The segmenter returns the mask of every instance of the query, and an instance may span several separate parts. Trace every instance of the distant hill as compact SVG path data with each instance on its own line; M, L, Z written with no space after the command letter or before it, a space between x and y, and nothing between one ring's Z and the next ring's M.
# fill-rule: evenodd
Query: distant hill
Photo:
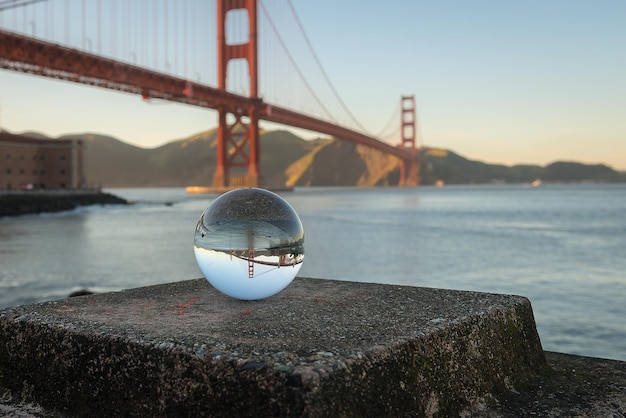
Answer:
M446 184L474 184L499 182L506 183L529 183L537 179L547 182L626 182L626 173L617 171L605 165L590 165L574 162L555 162L543 167L538 165L518 165L510 166L473 161L447 150L441 149L426 148L421 150L422 165L420 175L422 184L433 184L437 181L442 181Z
M399 161L391 156L364 146L355 144L351 142L332 139L319 141L311 151L289 166L287 170L287 186L323 186L346 185L365 186L388 185L397 185L399 177Z
M142 148L131 145L113 137L89 133L67 135L60 138L79 138L84 140L86 176L90 185L106 187L183 187L191 185L211 186L216 158L216 130L210 130L182 139L176 140L155 148ZM397 185L400 174L400 162L394 157L355 143L333 139L304 140L288 131L278 130L261 132L261 169L264 185L268 187L301 186L374 186ZM544 167L536 165L520 165L508 166L471 160L445 149L421 148L420 184L428 185L440 182L447 184L512 183L529 183L537 179L547 182L626 182L626 173L620 173L605 165L590 165L573 162L555 162ZM29 133L28 136L46 137L38 133Z
M157 148L147 149L134 146L111 137L93 134L78 134L66 135L61 138L79 138L85 141L85 154L86 176L90 184L106 187L182 187L192 185L211 185L216 159L216 130L210 130L187 138L170 142ZM360 185L397 184L397 162L394 158L345 141L329 140L304 140L287 131L279 130L261 133L261 168L264 184L269 187L333 185Z

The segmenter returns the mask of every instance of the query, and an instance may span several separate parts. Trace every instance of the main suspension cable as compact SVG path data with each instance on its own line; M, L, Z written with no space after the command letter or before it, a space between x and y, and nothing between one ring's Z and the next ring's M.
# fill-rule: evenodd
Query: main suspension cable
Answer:
M5 1L0 1L0 12L14 8L25 6L36 3L44 1L48 1L46 0L3 0Z
M398 117L400 112L401 104L399 101L394 111L384 128L380 130L377 134L373 135L376 138L385 138L389 136L391 134L385 134L386 131L391 127L394 122L398 122L399 118ZM398 130L396 128L393 133L394 135L396 134Z
M357 126L360 129L365 132L369 132L356 118L348 108L340 96L330 79L314 49L294 8L292 1L288 0L287 2L298 26L311 53L317 65L330 88L343 109Z
M288 50L274 23L268 13L262 1L258 3L261 7L262 12L264 13L267 18L271 28L291 63L309 92L314 98L317 102L320 107L324 110L329 118L335 120L332 115L332 114L328 109L323 103L306 80L302 72L295 61L295 60L291 54Z

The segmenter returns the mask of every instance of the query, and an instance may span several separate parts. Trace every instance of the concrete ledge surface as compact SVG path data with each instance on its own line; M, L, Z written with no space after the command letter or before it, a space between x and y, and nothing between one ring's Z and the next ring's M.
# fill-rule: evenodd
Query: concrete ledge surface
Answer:
M524 297L415 287L297 278L286 290L268 299L250 302L236 300L220 294L203 279L186 281L0 310L0 388L7 389L15 401L37 403L60 414L114 416L456 416L482 410L488 400L527 385L548 370L535 325L530 302Z

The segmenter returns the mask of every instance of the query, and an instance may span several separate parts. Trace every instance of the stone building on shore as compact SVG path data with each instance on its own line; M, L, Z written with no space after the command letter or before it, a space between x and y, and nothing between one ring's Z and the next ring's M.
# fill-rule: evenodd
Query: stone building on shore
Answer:
M85 187L86 182L84 171L83 141L74 139L38 139L1 131L0 136L0 191L43 189L49 190L66 189L79 189Z

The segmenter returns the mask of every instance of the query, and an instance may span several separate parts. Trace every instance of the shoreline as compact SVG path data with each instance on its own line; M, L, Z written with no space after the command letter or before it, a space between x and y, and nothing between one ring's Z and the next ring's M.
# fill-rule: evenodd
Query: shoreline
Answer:
M52 190L50 191L34 191L4 192L0 193L0 217L10 217L31 214L61 212L75 209L81 206L112 204L129 204L128 201L112 194L95 190Z

